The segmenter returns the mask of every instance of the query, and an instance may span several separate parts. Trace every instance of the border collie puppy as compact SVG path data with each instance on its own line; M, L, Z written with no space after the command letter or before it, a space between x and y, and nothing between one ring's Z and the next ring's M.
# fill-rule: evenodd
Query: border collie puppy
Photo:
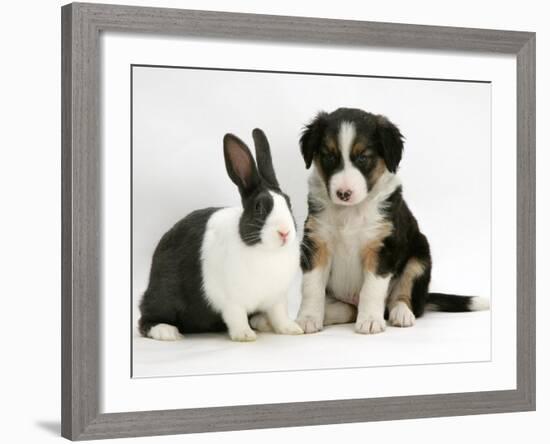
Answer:
M444 311L471 311L489 308L487 302L481 298L441 294L428 292L432 265L429 244L402 196L402 186L396 173L403 152L403 137L398 128L384 116L372 114L359 109L340 108L331 113L321 112L306 127L300 140L301 150L307 168L314 167L309 180L308 210L301 250L301 267L303 272L302 299L297 321L306 334L320 331L324 325L354 322L357 333L370 334L384 331L387 318L392 326L411 327L428 305L433 309Z

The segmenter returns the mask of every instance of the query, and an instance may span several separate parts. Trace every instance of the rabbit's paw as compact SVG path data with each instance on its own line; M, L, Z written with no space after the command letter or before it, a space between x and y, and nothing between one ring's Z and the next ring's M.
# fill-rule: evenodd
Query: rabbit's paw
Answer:
M150 328L147 336L151 338L156 340L169 341L175 341L183 339L183 335L181 335L176 327L168 324L160 323Z
M232 330L229 332L231 340L239 342L251 342L256 340L257 336L256 334L251 328L247 327L247 328L240 329L236 329Z
M286 335L299 335L304 334L304 331L296 322L289 320L289 322L285 323L277 328L276 329L276 333Z
M250 326L255 330L261 332L273 332L273 329L267 318L264 314L256 314L249 319Z

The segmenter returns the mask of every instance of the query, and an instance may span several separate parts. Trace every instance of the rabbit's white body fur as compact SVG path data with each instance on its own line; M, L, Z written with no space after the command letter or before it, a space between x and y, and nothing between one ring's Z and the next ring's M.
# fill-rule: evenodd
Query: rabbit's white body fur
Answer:
M274 224L292 221L292 217L282 196L272 193L275 205L265 224L264 241L252 246L245 244L239 234L239 224L242 211L241 206L222 209L213 214L207 224L201 252L204 290L207 299L213 309L220 313L227 324L242 323L242 328L228 328L236 340L253 340L255 335L245 320L247 315L257 312L264 312L268 314L274 309L285 313L287 319L281 319L281 325L273 326L278 333L301 333L300 329L286 314L287 294L299 270L299 243L295 235L285 246L274 248L265 245L265 236L269 235ZM272 313L270 320L274 322Z

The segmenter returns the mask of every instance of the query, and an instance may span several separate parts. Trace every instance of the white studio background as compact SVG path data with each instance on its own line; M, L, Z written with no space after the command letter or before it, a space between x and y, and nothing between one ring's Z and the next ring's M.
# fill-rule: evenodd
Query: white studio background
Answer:
M128 224L130 217L129 199L130 165L127 151L118 147L130 147L130 101L129 68L132 63L229 67L283 70L289 66L304 72L330 72L336 65L343 72L376 74L393 73L406 77L425 78L431 75L446 79L492 79L493 120L502 131L491 134L500 147L492 159L495 177L515 173L514 151L515 69L511 58L371 49L302 48L291 45L235 43L127 36L107 33L103 38L102 100L103 154L105 169L103 176L103 273L101 298L102 314L102 411L127 411L144 408L157 409L270 402L386 396L399 394L442 393L515 387L514 284L515 257L507 247L503 255L495 251L493 265L495 275L506 277L492 282L498 304L492 323L487 322L491 312L449 315L444 328L433 324L442 314L429 314L413 329L392 328L384 334L367 337L355 334L348 326L336 326L316 335L307 335L297 338L281 335L263 335L254 343L244 347L227 340L226 335L195 335L180 343L160 342L138 337L133 339L134 378L127 378L127 364L130 360L127 335L130 322L128 307L130 272ZM492 232L500 249L515 235L514 180L493 189L494 213L499 222ZM396 378L379 378L379 372L400 372L416 381L413 386L396 383ZM173 383L157 376L196 375L208 374L209 378L179 378ZM331 337L335 344L331 347L324 341ZM477 319L480 323L475 327L468 323ZM453 329L447 322L458 321ZM364 353L367 340L370 353ZM431 364L414 367L408 364ZM304 373L287 370L310 370ZM319 382L326 390L319 391ZM277 386L287 390L270 389Z
M222 138L227 131L238 135L253 149L251 130L256 127L264 129L270 141L275 168L282 188L290 195L300 231L307 212L307 172L297 143L303 126L322 110L331 111L339 107L355 107L385 115L399 126L406 139L404 155L399 172L403 182L405 198L431 243L434 265L432 290L490 297L491 87L489 83L332 76L149 67L133 67L133 282L135 308L147 284L152 254L161 236L177 221L193 210L211 206L240 206L239 192L227 176L223 159ZM289 294L292 310L298 307L300 296L296 290Z
M60 7L65 1L8 2L3 8L4 24L1 30L3 59L0 81L2 96L2 156L0 180L2 192L2 220L1 225L3 294L10 315L4 317L2 340L3 362L0 381L3 395L2 412L6 419L2 432L5 440L13 443L34 442L65 442L59 436L60 388L60 191L60 67ZM249 0L126 0L127 4L336 18L501 29L537 31L537 75L540 80L550 77L550 32L546 5L542 2L527 0L521 3L465 0L461 2L445 3L432 0L372 2L363 3L346 0L335 2L294 1L260 2ZM483 441L514 443L525 439L526 431L534 436L544 436L550 412L550 387L547 378L540 377L537 384L538 402L537 412L503 414L296 428L178 436L150 437L120 441L132 443L209 443L215 440L230 443L278 443L286 441L310 441L325 443L362 439L401 442L439 443L443 437L448 444ZM539 297L538 304L537 374L544 375L550 371L550 359L547 352L550 329L544 318L550 307L549 298ZM550 188L550 176L543 171L550 161L548 150L540 149L538 153L538 192L537 220L539 228L550 225L548 200L544 191ZM537 133L539 147L549 146L550 140L544 124L550 117L548 82L539 81L537 111L539 123ZM545 276L545 248L550 240L547 230L539 229L538 238L539 295L549 294L550 288ZM118 3L111 0L102 3Z

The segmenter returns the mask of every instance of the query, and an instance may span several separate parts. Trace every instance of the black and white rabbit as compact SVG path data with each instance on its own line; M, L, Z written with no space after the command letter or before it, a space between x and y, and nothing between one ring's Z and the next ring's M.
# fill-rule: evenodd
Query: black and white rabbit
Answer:
M287 293L299 270L299 242L288 196L281 191L273 167L269 145L265 134L259 129L254 129L253 136L256 152L257 166L246 144L232 134L226 134L223 141L225 162L228 175L238 187L243 207L207 208L192 212L179 222L162 237L153 255L149 284L140 303L139 328L141 335L160 340L177 340L185 333L211 332L228 330L231 339L237 341L254 341L256 336L249 323L249 315L260 313L264 323L267 320L275 332L281 334L302 334L303 330L287 314Z

